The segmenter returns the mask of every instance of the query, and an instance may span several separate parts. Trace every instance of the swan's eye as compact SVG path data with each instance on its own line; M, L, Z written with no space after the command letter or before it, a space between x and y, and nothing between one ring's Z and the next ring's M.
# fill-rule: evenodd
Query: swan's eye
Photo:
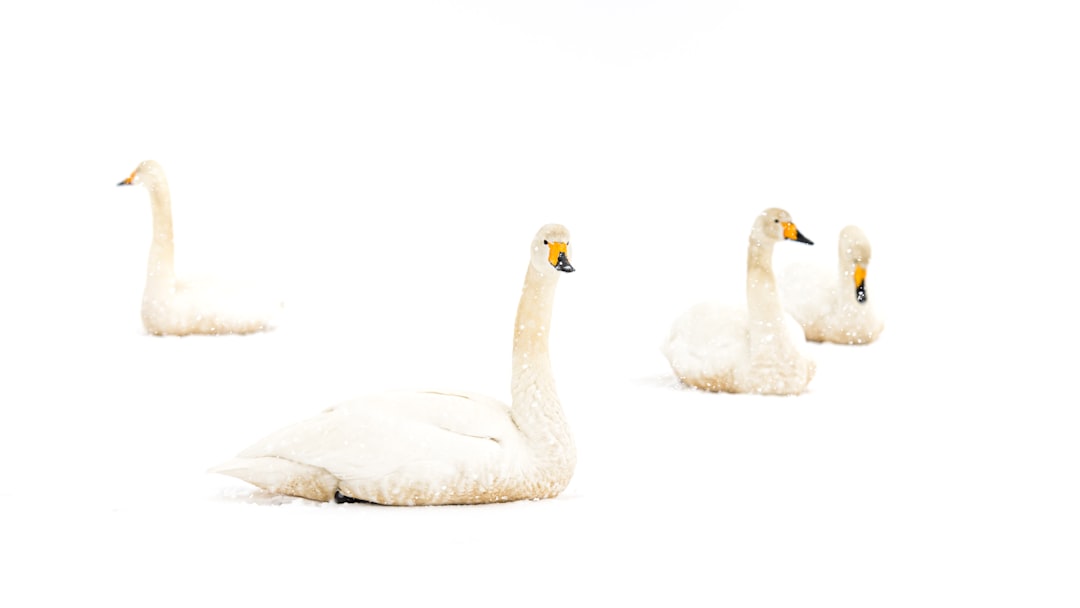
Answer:
M778 219L774 219L774 223L779 223L779 220Z
M545 245L549 245L549 242L546 240L544 240L543 243Z

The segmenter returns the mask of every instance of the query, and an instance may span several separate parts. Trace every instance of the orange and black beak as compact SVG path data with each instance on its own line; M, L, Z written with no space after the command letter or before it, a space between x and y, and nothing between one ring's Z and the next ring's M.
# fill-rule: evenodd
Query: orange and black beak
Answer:
M549 242L545 241L549 248L549 261L556 270L566 272L575 272L574 268L570 263L567 256L567 243L553 242Z
M813 241L805 237L797 228L793 222L783 222L783 234L785 239L791 240L808 244L813 246Z
M127 185L132 185L136 172L137 171L133 171L130 176L125 179L121 181L116 185L120 186Z
M854 276L856 299L858 303L865 303L867 299L866 287L865 286L866 268L860 265L856 265Z

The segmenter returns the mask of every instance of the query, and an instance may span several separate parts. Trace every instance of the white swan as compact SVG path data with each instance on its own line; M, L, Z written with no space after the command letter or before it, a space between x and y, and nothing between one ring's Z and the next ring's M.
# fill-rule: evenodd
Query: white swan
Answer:
M746 307L728 307L709 302L696 305L676 320L662 349L679 379L689 386L711 391L788 395L803 392L815 373L816 365L806 351L806 344L799 325L782 310L772 269L772 254L774 243L786 239L810 244L814 244L799 232L787 211L770 207L757 217L750 232L747 263Z
M807 340L818 342L830 342L842 344L867 344L876 340L885 326L867 292L866 277L871 255L870 241L859 227L850 224L841 230L838 241L838 272L807 264L792 264L782 272L780 286L785 309L802 325Z
M141 184L149 191L152 206L153 234L141 311L143 325L148 332L155 335L222 334L243 334L271 329L282 307L281 302L245 285L219 283L208 280L177 279L174 266L174 250L170 192L162 167L155 160L145 160L118 186Z
M394 392L354 400L331 408L310 419L283 428L242 451L239 456L210 470L233 476L271 492L321 501L353 502L360 501L392 505L473 504L556 497L567 485L576 465L576 449L556 393L548 351L548 331L559 273L574 271L569 261L569 233L562 225L545 225L534 238L514 329L511 406L482 395L442 391Z

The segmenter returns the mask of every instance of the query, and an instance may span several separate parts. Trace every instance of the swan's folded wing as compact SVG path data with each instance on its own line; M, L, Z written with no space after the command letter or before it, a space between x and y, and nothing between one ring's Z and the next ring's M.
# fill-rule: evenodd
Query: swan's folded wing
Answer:
M474 463L498 457L503 442L516 432L506 406L492 399L458 394L403 392L373 396L335 406L314 417L286 427L262 439L239 454L242 459L271 456L324 469L339 479L377 479L408 468L453 469L461 463Z
M722 305L715 302L705 302L694 306L676 320L664 348L665 353L674 366L689 373L713 374L737 364L748 357L748 344L746 330L746 309Z
M492 438L500 441L517 430L511 419L508 406L493 398L478 393L440 390L419 391L392 391L366 397L330 408L330 410L344 409L382 414L388 417L408 419L417 424L429 424L447 431L467 436Z

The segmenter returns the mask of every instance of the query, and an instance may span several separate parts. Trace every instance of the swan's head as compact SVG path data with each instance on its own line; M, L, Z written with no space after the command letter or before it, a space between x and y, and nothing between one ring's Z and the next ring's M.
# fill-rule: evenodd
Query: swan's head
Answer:
M777 208L768 208L758 216L753 229L752 238L756 236L774 241L790 240L813 245L812 241L804 236L797 228L790 215L787 211Z
M543 275L553 275L558 272L575 272L570 262L572 250L571 251L569 232L564 226L557 224L548 224L541 228L533 239L531 246L531 265Z
M856 301L864 304L867 300L865 281L871 254L870 244L864 233L857 226L849 225L841 231L838 243L838 255L846 275L851 276L854 283Z
M126 178L117 184L119 186L141 184L148 189L152 190L161 184L165 184L165 177L164 172L160 164L153 160L145 160Z

